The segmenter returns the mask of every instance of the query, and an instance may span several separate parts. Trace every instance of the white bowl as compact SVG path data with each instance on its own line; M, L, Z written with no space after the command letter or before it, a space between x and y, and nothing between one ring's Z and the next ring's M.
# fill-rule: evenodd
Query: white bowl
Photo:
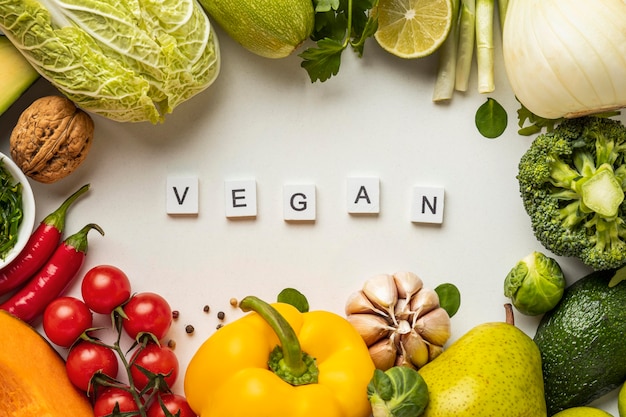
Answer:
M7 265L19 255L26 245L33 231L35 220L35 201L33 192L27 177L13 161L10 157L0 153L0 159L4 168L9 172L15 181L22 184L22 194L23 218L18 231L18 238L15 245L9 252L4 259L0 259L0 269Z

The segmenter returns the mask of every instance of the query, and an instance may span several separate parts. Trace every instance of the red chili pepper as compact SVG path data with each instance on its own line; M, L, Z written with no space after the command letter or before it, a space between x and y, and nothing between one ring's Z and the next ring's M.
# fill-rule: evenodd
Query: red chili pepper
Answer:
M61 239L65 224L66 213L68 209L78 197L89 189L89 184L86 184L66 199L59 208L45 217L39 225L31 235L28 242L25 247L13 261L0 270L0 295L4 295L25 283L30 278L43 266L53 253L59 244Z
M84 261L88 246L87 234L91 229L95 229L104 236L103 230L97 224L88 224L77 233L68 237L59 245L50 259L33 277L27 284L2 304L0 308L27 322L31 322L43 313L47 305L60 295L71 282L79 271Z

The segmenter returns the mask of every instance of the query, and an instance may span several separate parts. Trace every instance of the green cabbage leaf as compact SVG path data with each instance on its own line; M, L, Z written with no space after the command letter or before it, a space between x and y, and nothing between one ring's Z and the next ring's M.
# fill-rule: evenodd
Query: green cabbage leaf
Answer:
M216 35L204 11L196 0L0 0L0 29L22 53L38 72L78 106L93 113L121 122L163 122L166 114L171 113L177 105L206 89L218 76L220 65L219 47Z

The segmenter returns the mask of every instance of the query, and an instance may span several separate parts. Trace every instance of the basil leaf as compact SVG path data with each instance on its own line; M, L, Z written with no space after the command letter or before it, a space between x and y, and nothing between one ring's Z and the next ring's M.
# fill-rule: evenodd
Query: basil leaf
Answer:
M439 303L442 308L448 313L449 317L453 317L459 309L461 303L461 299L460 292L457 287L453 284L449 283L445 283L440 285L435 288L435 292L439 295Z
M500 136L506 129L508 121L508 116L505 109L494 99L488 98L486 102L479 107L475 116L475 123L478 130L484 137L492 139Z
M304 295L296 289L292 288L285 288L278 294L277 299L278 302L289 304L293 306L301 312L304 313L309 311L309 305L308 301Z

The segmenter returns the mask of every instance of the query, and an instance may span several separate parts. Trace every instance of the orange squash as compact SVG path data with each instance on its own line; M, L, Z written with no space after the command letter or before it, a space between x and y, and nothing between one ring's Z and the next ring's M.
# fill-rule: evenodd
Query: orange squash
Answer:
M63 358L58 353L37 331L24 322L4 311L0 311L0 417L93 417L93 409L86 396L77 390L68 379Z

